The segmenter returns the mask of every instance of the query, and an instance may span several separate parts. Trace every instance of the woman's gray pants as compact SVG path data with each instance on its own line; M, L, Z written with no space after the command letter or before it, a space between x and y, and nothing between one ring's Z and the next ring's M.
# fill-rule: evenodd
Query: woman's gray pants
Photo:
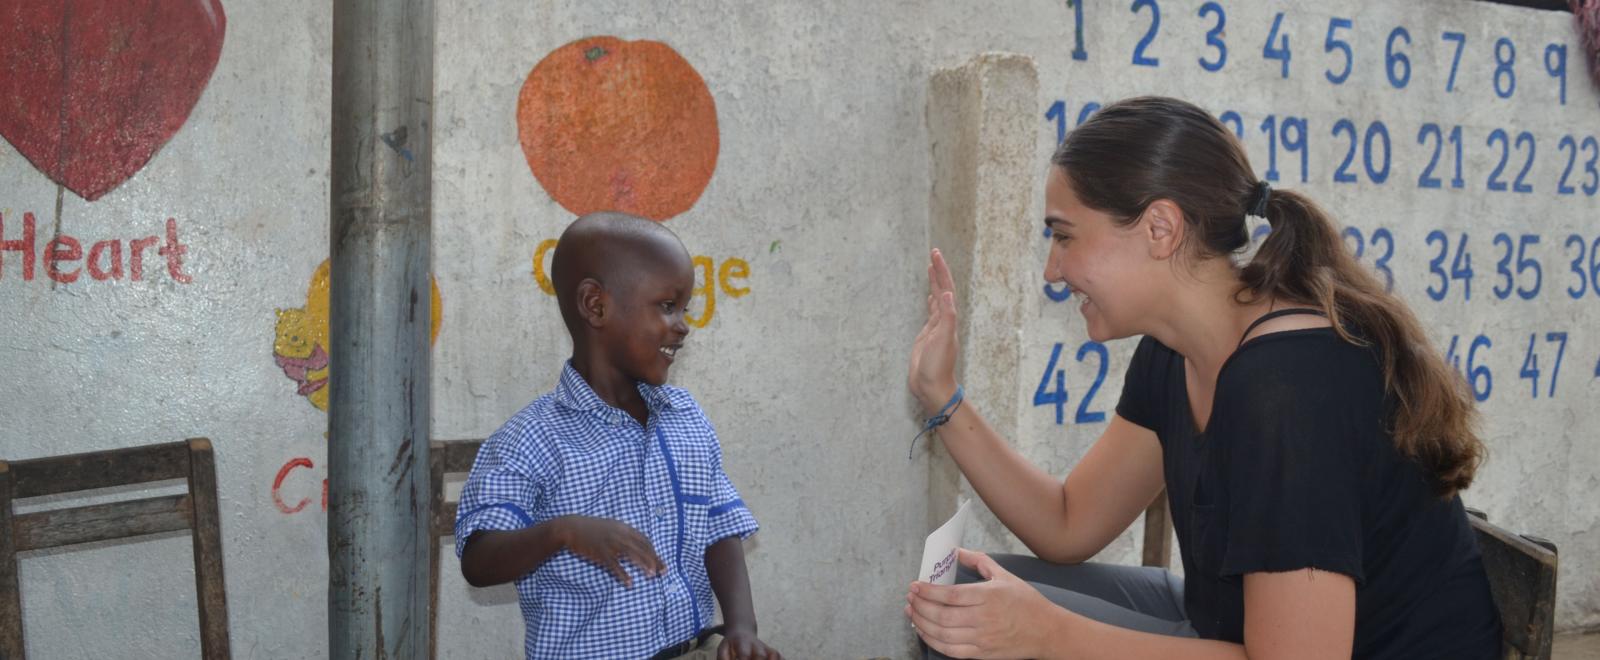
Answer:
M1170 636L1197 637L1188 622L1183 603L1183 580L1164 568L1091 563L1068 565L1053 564L1031 556L993 553L992 558L1006 570L1029 583L1056 605L1094 620L1129 629ZM963 565L959 565L956 583L982 582L980 575ZM928 648L925 658L940 659L948 657Z

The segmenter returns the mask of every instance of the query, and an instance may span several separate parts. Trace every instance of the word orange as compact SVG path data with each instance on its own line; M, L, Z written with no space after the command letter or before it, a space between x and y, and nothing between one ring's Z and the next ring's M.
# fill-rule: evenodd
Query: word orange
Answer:
M748 261L735 257L727 258L718 266L710 256L693 256L692 261L696 274L696 285L691 294L691 308L695 299L704 299L704 310L698 318L691 312L686 313L686 321L693 327L702 328L709 324L714 315L716 307L716 292L719 284L723 293L732 298L738 298L750 293L749 287L736 288L731 281L747 279L750 271ZM537 246L532 255L533 275L540 289L548 295L555 296L555 289L547 273L549 254L558 243L557 239L546 239Z

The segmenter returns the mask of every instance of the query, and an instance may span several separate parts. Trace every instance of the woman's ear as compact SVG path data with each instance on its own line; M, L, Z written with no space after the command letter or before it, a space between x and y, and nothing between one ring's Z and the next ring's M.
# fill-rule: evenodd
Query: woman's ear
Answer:
M1171 200L1163 198L1150 202L1143 213L1143 232L1148 241L1151 257L1163 260L1168 259L1177 253L1183 242L1186 227L1181 209Z
M581 318L592 328L599 328L604 326L606 319L606 314L609 304L609 297L603 285L597 280L593 278L585 278L576 286L577 310Z

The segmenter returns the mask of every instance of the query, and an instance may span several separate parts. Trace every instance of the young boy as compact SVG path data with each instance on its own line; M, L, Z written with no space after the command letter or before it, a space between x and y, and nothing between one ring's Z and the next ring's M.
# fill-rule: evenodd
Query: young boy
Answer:
M684 316L694 283L691 258L674 234L656 222L613 212L580 217L563 232L553 257L552 275L561 314L574 345L555 390L530 403L484 443L464 487L455 525L456 548L466 582L479 587L515 581L525 625L526 658L667 658L691 650L713 616L712 592L724 611L724 632L717 658L781 658L758 638L741 542L758 527L723 470L721 451L711 425L687 390L665 385L669 368L689 331Z

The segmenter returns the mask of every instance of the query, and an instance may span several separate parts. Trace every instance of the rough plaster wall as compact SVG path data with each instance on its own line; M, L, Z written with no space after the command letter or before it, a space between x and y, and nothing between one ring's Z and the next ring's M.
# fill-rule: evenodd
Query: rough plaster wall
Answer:
M1142 94L1165 94L1189 99L1216 113L1234 109L1243 116L1246 149L1258 173L1266 170L1268 145L1258 126L1269 114L1303 116L1310 122L1310 182L1299 182L1299 165L1279 156L1284 186L1306 191L1339 221L1368 235L1380 226L1396 236L1392 267L1398 292L1415 308L1443 352L1454 334L1464 342L1481 333L1495 342L1483 361L1493 368L1493 395L1479 406L1491 458L1464 500L1510 529L1551 538L1561 549L1557 625L1566 628L1600 624L1600 568L1595 562L1600 516L1594 505L1600 444L1594 441L1592 401L1599 387L1593 298L1569 299L1571 249L1551 244L1576 233L1593 242L1600 205L1593 196L1553 194L1567 156L1556 144L1563 135L1588 136L1600 122L1599 93L1581 80L1582 69L1570 69L1565 106L1541 61L1546 43L1565 43L1577 53L1570 14L1522 10L1476 2L1352 3L1331 7L1295 2L1267 7L1226 5L1228 58L1223 74L1204 73L1195 59L1216 57L1203 41L1215 18L1198 16L1199 2L1160 3L1163 23L1144 55L1161 58L1160 68L1130 66L1131 53L1150 28L1152 11L1088 6L1084 26L1089 59L1072 60L1072 11L1055 7L1049 21L991 21L987 10L950 4L937 6L926 19L933 25L963 25L964 30L940 30L925 38L938 66L955 66L997 43L1034 58L1041 88L1035 116L1039 133L1034 205L1019 223L1036 249L1035 268L1042 269L1047 242L1039 236L1044 166L1056 142L1054 121L1045 116L1054 100L1065 100L1069 130L1084 105ZM1074 359L1086 337L1075 298L1055 303L1041 294L1037 277L1029 287L1021 367L1014 380L1022 421L1014 443L1049 472L1064 475L1097 437L1104 424L1074 424L1075 411L1094 379L1098 358ZM1363 131L1373 119L1388 122L1394 162L1387 185L1373 186L1355 158L1359 184L1333 184L1332 174L1347 152L1346 138L1329 134L1340 118L1351 118ZM1541 234L1543 290L1533 301L1494 298L1488 290L1501 282L1494 269L1503 251L1489 240L1501 232ZM1537 134L1538 154L1526 179L1536 187L1531 194L1485 192L1485 177L1499 162L1498 149L1485 148L1485 135L1494 128ZM1460 232L1470 232L1477 276L1471 301L1462 300L1458 281L1440 303L1425 294L1436 249L1424 239L1434 228L1448 232L1453 257ZM1431 152L1416 140L1422 122L1464 126L1464 190L1449 190L1452 164L1442 162L1444 191L1418 190L1416 182ZM1339 55L1325 55L1322 44L1331 15L1354 19L1354 29L1344 33L1357 53L1350 82L1337 88L1326 82L1323 71L1340 67ZM1052 406L1030 406L1056 341L1064 344L1059 360L1070 394L1063 425L1056 425ZM1406 26L1412 36L1410 85L1397 91L1385 81L1384 40L1393 26ZM1504 35L1516 41L1517 92L1507 101L1492 94L1493 42ZM1110 367L1089 410L1112 411L1135 340L1109 343ZM1294 55L1292 77L1281 79L1277 62L1263 59L1260 50L1277 11L1285 12ZM1101 560L1137 563L1143 525L1137 523L1097 557ZM1537 400L1520 374L1530 333L1539 332L1543 378ZM1556 398L1545 396L1555 346L1542 347L1547 330L1570 335ZM1453 50L1437 39L1443 30L1467 34L1453 95L1443 92ZM1015 539L995 539L989 524L969 537L969 544L1021 550ZM1502 178L1509 183L1524 162L1526 151L1513 153ZM1009 290L998 283L975 297Z
M1091 6L1086 28L1092 59L1070 61L1071 14L1057 2L975 3L683 3L641 6L486 1L441 5L437 21L434 268L443 295L443 324L434 355L434 438L482 437L551 384L568 345L553 302L533 283L532 252L570 219L533 180L517 143L514 109L521 81L546 52L588 34L666 41L701 73L716 100L722 144L716 173L694 208L668 222L696 255L749 261L748 296L718 296L714 319L693 333L672 377L697 395L721 434L728 470L764 526L747 548L763 634L792 657L907 656L912 639L898 606L930 522L949 507L951 471L939 448L904 458L916 421L903 387L906 350L921 321L934 170L929 100L931 75L992 49L1021 53L1036 63L1040 97L1030 113L1038 135L1025 215L1015 220L1036 258L1016 266L1028 290L1021 302L1020 363L1012 377L1018 446L1052 473L1065 474L1103 426L1070 423L1095 366L1070 360L1084 335L1073 303L1050 303L1035 286L1045 244L1037 234L1042 178L1055 129L1042 118L1052 99L1066 98L1074 121L1082 102L1157 91L1244 113L1248 129L1272 112L1303 114L1314 121L1311 194L1349 223L1395 227L1397 287L1441 335L1494 334L1496 394L1484 407L1493 458L1467 500L1501 522L1550 537L1563 547L1559 623L1569 627L1600 623L1600 514L1594 503L1600 447L1594 440L1594 308L1561 298L1566 263L1558 243L1571 231L1594 235L1595 199L1481 194L1491 153L1469 144L1470 194L1419 195L1412 187L1331 186L1327 178L1343 151L1326 133L1336 116L1390 120L1399 182L1417 173L1416 119L1540 131L1541 153L1554 155L1554 135L1598 126L1594 91L1569 80L1569 105L1451 99L1422 84L1437 31L1458 28L1480 47L1497 34L1566 36L1566 16L1471 4L1350 3L1365 82L1331 92L1319 84L1327 8L1291 1L1296 77L1286 83L1259 57L1270 10L1229 7L1231 76L1205 76L1192 66L1205 32L1194 2L1162 2L1166 23L1152 50L1166 69L1130 69L1127 54L1148 27L1148 14ZM234 657L309 658L326 655L326 519L319 509L326 415L302 398L272 359L275 309L304 306L308 278L326 254L329 9L232 3L221 62L187 123L141 172L93 204L64 195L60 231L88 241L162 234L164 219L176 218L191 283L175 283L152 252L142 281L49 283L41 261L27 283L12 252L0 267L0 402L0 455L12 460L207 435L216 442ZM179 657L197 652L188 541L180 536L24 556L22 574L30 658ZM469 590L446 557L440 600L441 657L514 657L522 642L511 589ZM1486 239L1495 231L1544 232L1545 292L1536 303L1488 298L1496 256ZM1472 228L1480 273L1472 303L1427 301L1426 230ZM18 238L23 211L37 215L40 249L55 225L56 187L7 146L0 146L0 207L8 240ZM1528 323L1572 333L1558 399L1528 400L1515 376ZM1417 80L1405 95L1378 87L1387 25L1411 27ZM1053 342L1061 342L1071 398L1064 427L1031 400ZM1115 343L1095 408L1110 410L1133 342ZM1100 555L1108 561L1138 561L1131 531ZM1481 49L1460 71L1481 87L1493 62ZM991 549L1009 543L989 521L968 542ZM1546 82L1528 46L1518 89ZM1548 190L1560 164L1541 154L1537 182ZM278 496L297 513L280 513L271 484L289 466ZM1266 149L1259 138L1245 142L1259 171ZM1010 279L980 283L1016 296Z
M922 91L926 78L910 54L883 47L887 15L835 24L830 8L798 3L731 10L703 2L624 13L602 5L470 10L440 18L441 43L499 44L485 49L439 49L437 172L445 182L436 189L436 268L489 305L452 305L446 292L444 327L436 359L436 436L475 437L491 433L508 415L554 384L556 367L569 348L553 299L537 291L527 275L534 245L557 235L571 218L531 180L509 115L524 75L546 51L588 33L665 40L695 66L716 96L722 146L716 174L693 209L667 222L695 255L748 260L750 294L736 299L720 295L710 324L692 332L671 377L694 392L718 428L730 474L764 527L747 548L763 634L794 658L903 653L911 639L896 606L920 553L927 465L905 459L905 445L914 429L904 382L904 348L919 326L919 273L899 266L915 262L926 244ZM514 597L502 588L493 615L472 603L483 599L446 570L440 622L442 648L465 649L484 643L485 628L458 624L467 616L496 617L500 639L521 643Z
M61 199L60 233L92 241L163 236L165 219L175 218L189 284L171 278L164 259L147 249L143 281L94 281L85 273L76 283L51 285L39 256L33 281L24 281L17 253L6 252L0 277L0 421L0 454L10 460L203 437L215 440L234 657L314 657L325 655L326 567L323 518L279 515L266 495L274 474L290 455L322 456L324 414L308 405L272 362L274 308L302 304L307 278L326 250L329 69L329 9L322 4L287 12L263 3L229 3L229 27L218 68L184 126L139 173L92 204L67 191ZM185 535L164 535L134 542L25 554L20 565L29 658L194 657L199 649L190 542ZM36 248L42 250L56 223L57 188L7 144L0 144L0 213L4 213L6 239L19 239L23 212L38 216Z

